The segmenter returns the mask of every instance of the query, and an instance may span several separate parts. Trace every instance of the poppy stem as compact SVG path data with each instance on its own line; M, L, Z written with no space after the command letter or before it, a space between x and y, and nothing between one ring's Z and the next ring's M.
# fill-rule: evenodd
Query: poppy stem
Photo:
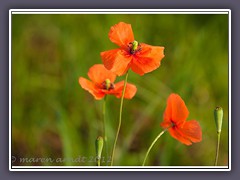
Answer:
M106 106L107 94L104 98L103 107L103 113L102 111L103 115L103 126L104 140L105 144L106 158L108 158L108 147L107 136L107 132L106 117ZM106 164L107 166L107 162L106 160Z
M220 141L221 132L218 132L217 135L217 143L216 152L215 161L214 165L217 166L218 158L219 153Z
M147 153L146 153L142 166L144 166L147 158L149 154L149 153L156 142L164 133L167 129L164 129L154 140L148 149Z
M125 92L127 83L128 75L128 70L125 77L123 92L122 90L122 93L120 107L119 122L117 131L113 147L111 159L111 166L113 166L113 163L115 151L116 145L118 139L119 131L120 133L121 123L122 117L123 101Z

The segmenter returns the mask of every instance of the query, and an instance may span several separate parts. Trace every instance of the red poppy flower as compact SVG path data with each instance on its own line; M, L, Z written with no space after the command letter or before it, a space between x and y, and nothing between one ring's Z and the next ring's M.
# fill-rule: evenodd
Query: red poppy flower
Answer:
M187 118L189 114L189 112L184 102L179 95L175 94L171 94L168 98L167 102L167 106L164 115L164 120L161 124L162 127L166 129L167 127L171 136L176 139L182 143L187 145L191 145L193 141L193 143L200 142L202 139L202 133L201 128L198 122L195 120L186 121Z
M96 64L89 69L88 74L89 77L91 81L88 80L82 77L79 78L79 83L83 89L87 90L90 93L98 100L103 98L105 95L110 94L115 96L119 99L122 95L122 93L124 85L124 81L119 82L115 84L114 83L116 76L114 73L108 70L101 64ZM124 98L129 99L131 99L135 94L137 90L136 86L131 84L127 83L125 92L124 97Z
M130 67L136 74L143 75L154 70L160 66L160 63L164 56L164 47L157 46L153 46L142 43L138 43L134 38L133 32L130 24L128 24L121 22L111 27L109 34L109 39L120 47L117 49L110 50L100 53L104 66L109 70L115 72L118 76L125 74Z

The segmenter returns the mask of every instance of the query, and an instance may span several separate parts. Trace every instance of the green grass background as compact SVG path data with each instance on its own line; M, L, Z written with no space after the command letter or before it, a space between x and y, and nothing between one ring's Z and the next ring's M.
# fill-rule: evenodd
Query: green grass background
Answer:
M95 154L94 142L97 136L101 135L102 119L102 107L103 101L97 101L86 91L79 86L78 81L79 76L87 78L88 68L97 63L101 64L100 52L116 48L115 44L111 43L108 37L108 33L111 26L121 21L131 24L137 41L153 45L165 47L165 57L162 61L160 68L150 73L140 76L130 71L129 82L135 84L138 89L136 96L131 100L125 100L123 113L122 126L116 151L115 165L126 166L136 166L141 165L148 147L156 136L161 132L160 122L162 122L167 98L171 93L178 93L184 100L190 112L188 120L195 119L201 124L203 137L202 142L187 147L171 137L168 132L164 134L152 149L146 165L161 166L211 166L214 162L217 135L214 120L213 111L216 106L223 106L224 114L220 150L219 165L228 165L228 128L229 122L228 113L228 15L126 15L92 15L88 14L62 15L26 15L14 14L12 18L12 57L11 61L12 107L12 155L18 159L13 165L74 165L84 166L95 165L93 158ZM118 122L120 99L109 96L107 100L107 124L109 148L112 148ZM30 162L19 162L19 158L61 158L62 162ZM80 162L75 159L81 157L87 157ZM121 81L125 77L118 77L116 82Z

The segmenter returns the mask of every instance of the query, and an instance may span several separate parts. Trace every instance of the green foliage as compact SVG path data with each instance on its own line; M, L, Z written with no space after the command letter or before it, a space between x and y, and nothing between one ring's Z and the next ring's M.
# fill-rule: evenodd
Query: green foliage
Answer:
M100 135L102 124L102 101L97 101L86 91L79 86L78 81L79 76L87 78L88 69L93 65L102 63L99 52L117 48L108 38L108 33L111 26L121 21L132 24L134 35L137 41L153 45L165 47L165 56L159 69L142 76L129 72L129 82L135 84L138 89L136 96L131 100L124 100L122 126L116 150L115 165L128 166L141 165L148 147L161 130L160 124L166 104L167 97L173 92L181 95L190 112L188 120L197 119L202 128L203 136L202 142L189 146L181 144L170 136L168 132L163 135L153 148L149 156L147 165L174 166L203 166L213 165L214 161L216 142L216 132L213 111L216 106L221 106L224 110L219 160L218 165L228 165L228 92L228 15L125 15L91 15L87 14L67 15L14 15L12 17L12 139L12 154L18 158L61 158L62 162L22 162L16 161L14 165L78 165L82 166L95 165L94 159L95 155L95 139ZM108 97L107 104L107 113L108 145L111 150L118 122L120 99L114 97ZM120 81L124 77L118 77L116 81ZM77 158L82 161L70 161Z

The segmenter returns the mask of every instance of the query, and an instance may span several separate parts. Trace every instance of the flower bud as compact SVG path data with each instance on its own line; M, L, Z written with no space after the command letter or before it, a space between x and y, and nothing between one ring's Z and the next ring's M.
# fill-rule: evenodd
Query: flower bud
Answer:
M216 107L214 111L215 122L216 124L217 129L217 133L220 133L222 128L222 123L223 115L223 111L222 107Z
M96 154L98 159L102 158L101 157L103 147L104 141L102 137L100 136L98 136L95 142Z

